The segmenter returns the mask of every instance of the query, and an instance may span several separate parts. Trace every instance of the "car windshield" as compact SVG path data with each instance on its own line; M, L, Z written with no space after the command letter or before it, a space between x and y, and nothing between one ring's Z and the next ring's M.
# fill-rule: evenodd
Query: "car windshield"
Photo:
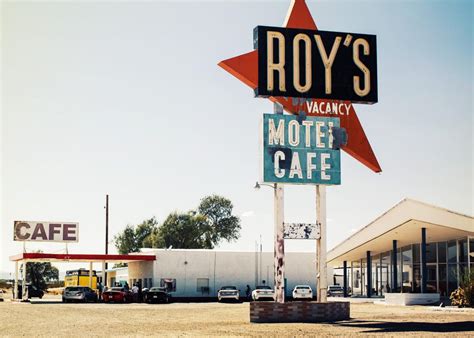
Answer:
M109 290L116 291L124 291L124 288L118 287L113 287Z
M158 292L162 291L160 292L165 292L165 288L159 287L152 287L150 290L150 292Z
M66 291L82 291L85 289L81 287L68 287L67 286Z
M256 289L273 290L272 289L270 286L257 286Z
M232 286L224 286L220 289L223 290L236 290L236 287Z
M340 290L343 288L340 286L330 286L329 289L332 290Z
M308 286L296 286L296 289L310 289L310 287Z

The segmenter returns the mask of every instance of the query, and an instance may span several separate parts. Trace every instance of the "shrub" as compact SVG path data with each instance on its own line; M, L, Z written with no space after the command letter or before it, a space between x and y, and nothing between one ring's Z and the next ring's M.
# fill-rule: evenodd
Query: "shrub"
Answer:
M460 283L460 287L453 291L450 296L451 302L452 305L460 307L468 307L466 306L474 307L474 271L469 272L467 270L461 277Z

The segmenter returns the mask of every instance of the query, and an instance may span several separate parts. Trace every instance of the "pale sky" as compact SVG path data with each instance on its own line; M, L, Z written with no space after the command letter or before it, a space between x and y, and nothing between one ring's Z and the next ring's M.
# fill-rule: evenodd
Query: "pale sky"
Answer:
M13 220L72 221L80 223L80 243L68 246L71 253L103 253L105 193L110 195L110 238L126 226L154 216L161 222L172 211L194 209L205 195L216 193L230 198L242 220L241 238L235 243L222 243L220 249L253 251L261 233L264 252L273 250L273 197L271 189L253 190L259 176L259 122L263 114L272 112L272 104L266 99L254 98L252 90L217 66L217 62L252 50L252 30L256 25L282 26L290 1L269 2L239 1L227 2L95 1L1 1L1 140L2 144L1 193L0 271L12 271L13 265L7 258L22 251L22 244L12 242ZM356 104L355 108L383 170L382 174L375 174L345 153L341 156L342 185L327 188L328 248L332 247L405 197L413 198L467 214L473 215L473 5L470 1L307 1L319 29L377 35L379 103L372 105ZM315 190L313 186L285 186L285 222L315 222ZM313 241L287 241L287 251L314 251ZM61 252L65 245L27 244L27 250L40 249L46 252Z

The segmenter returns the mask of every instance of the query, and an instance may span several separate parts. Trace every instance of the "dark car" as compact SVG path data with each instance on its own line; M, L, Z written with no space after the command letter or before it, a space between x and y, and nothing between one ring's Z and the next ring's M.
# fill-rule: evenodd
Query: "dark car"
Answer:
M327 292L327 296L336 297L343 297L344 294L342 286L338 285L330 285L328 288Z
M89 287L78 286L65 287L62 297L62 301L66 303L67 302L97 302L98 300L97 293Z
M31 284L27 284L26 286L27 294L27 299L34 298L39 298L41 299L44 295L44 291ZM18 292L19 298L22 298L22 286L20 283L18 286Z
M120 303L132 302L133 298L132 294L130 291L123 287L113 287L108 289L102 294L102 298L104 302L122 302Z
M148 303L156 303L160 302L165 303L169 303L170 301L171 295L166 291L168 290L164 287L153 287L151 288L145 292L144 297L144 301Z

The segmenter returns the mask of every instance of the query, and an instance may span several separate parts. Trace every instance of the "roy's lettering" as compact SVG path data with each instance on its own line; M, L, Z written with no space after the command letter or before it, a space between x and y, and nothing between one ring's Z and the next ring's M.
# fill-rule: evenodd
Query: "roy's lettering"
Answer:
M296 97L342 100L361 103L377 103L377 75L376 52L376 39L375 35L308 30L258 26L254 31L255 48L258 49L258 85L256 92L258 96L273 96Z

